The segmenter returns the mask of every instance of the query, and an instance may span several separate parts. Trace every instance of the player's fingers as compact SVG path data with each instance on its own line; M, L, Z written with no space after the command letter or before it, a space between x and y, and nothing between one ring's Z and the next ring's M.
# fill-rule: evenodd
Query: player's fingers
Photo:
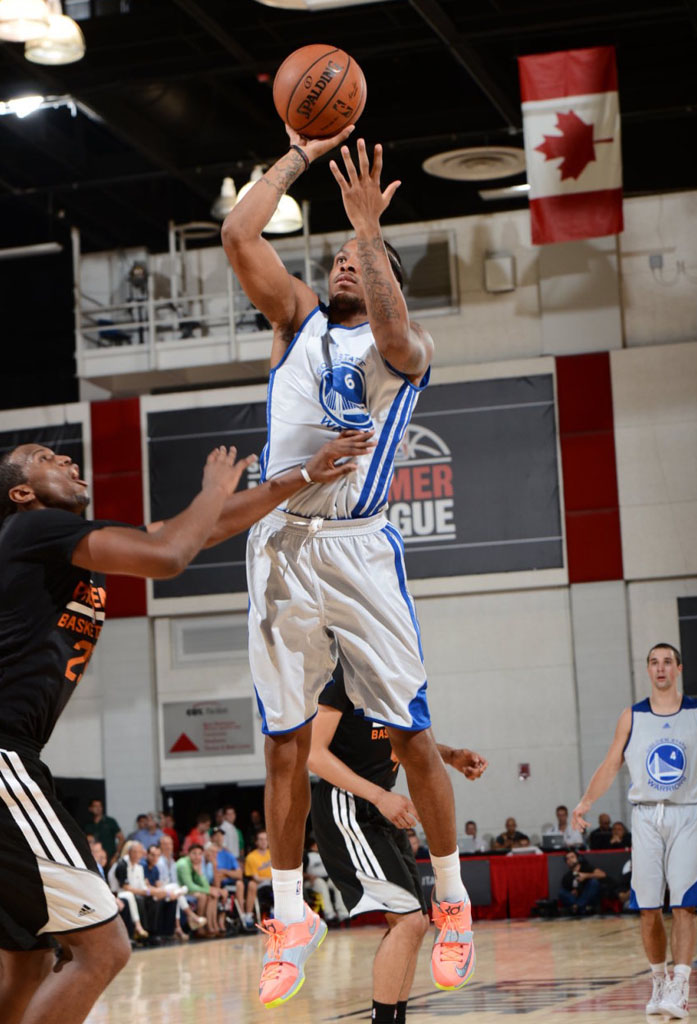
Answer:
M230 446L226 454L226 458L228 465L233 466L235 462L237 454L237 450L236 446Z
M398 180L393 182L386 188L382 194L382 199L387 206L391 201L395 193L400 186L402 182Z
M360 173L361 177L370 177L370 165L365 140L362 138L357 140L357 150Z
M240 461L239 465L246 469L257 461L258 459L257 455L253 453L247 456Z
M373 163L371 173L373 180L379 183L383 164L383 152L381 144L377 143L374 148Z
M334 466L333 468L337 475L338 476L342 476L350 474L356 470L356 464L352 461L346 462L338 466Z
M341 146L341 153L350 184L355 186L358 182L358 176L348 146Z
M348 183L339 169L335 161L331 160L329 164L329 168L340 187L343 193L348 187Z

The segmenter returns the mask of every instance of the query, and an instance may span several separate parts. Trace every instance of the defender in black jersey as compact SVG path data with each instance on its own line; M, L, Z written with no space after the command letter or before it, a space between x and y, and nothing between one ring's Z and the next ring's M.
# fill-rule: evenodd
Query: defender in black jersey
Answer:
M142 530L106 521L90 521L82 517L88 503L87 485L68 456L58 455L43 445L22 445L0 460L0 1020L5 1024L81 1024L104 988L129 958L130 946L113 897L98 871L83 832L57 801L52 776L40 759L41 750L86 668L104 623L107 596L102 572L155 578L177 575L200 550L245 529L307 483L299 466L252 490L233 493L253 456L235 463L236 449L217 448L207 459L201 491L188 508L173 519ZM352 470L351 464L334 462L366 451L366 437L352 431L327 444L306 466L313 479L330 481ZM54 969L56 939L60 941L61 957Z
M373 1021L403 1021L419 950L429 923L418 869L405 831L417 821L416 808L408 797L392 792L399 768L385 727L358 714L346 693L341 666L337 665L333 679L320 696L318 713L313 723L310 770L321 778L312 791L312 826L322 860L332 881L338 887L351 917L374 910L385 912L388 930L377 952L373 972ZM486 759L471 751L437 744L442 759L470 779L477 779L487 767Z

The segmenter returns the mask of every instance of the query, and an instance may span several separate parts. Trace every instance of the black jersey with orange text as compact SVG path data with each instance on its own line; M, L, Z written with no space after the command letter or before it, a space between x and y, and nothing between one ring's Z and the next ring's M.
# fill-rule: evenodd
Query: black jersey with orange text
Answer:
M337 664L333 680L328 683L319 697L319 703L340 710L342 714L328 750L361 777L388 790L392 789L395 783L399 765L393 752L386 728L383 724L374 722L358 713L345 690L343 671Z
M102 628L105 616L106 594L103 577L71 564L72 553L80 539L93 530L116 524L106 521L89 521L61 509L37 509L26 512L17 512L8 517L0 530L0 734L5 741L15 739L38 753L49 738L57 720L86 668Z

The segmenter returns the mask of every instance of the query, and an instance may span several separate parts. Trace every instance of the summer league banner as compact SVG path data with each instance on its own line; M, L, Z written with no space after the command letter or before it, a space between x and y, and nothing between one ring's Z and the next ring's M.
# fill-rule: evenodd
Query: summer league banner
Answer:
M563 567L563 557L553 383L552 375L541 375L429 386L422 394L398 451L390 493L389 518L404 537L407 571L411 579L505 572ZM216 444L235 444L241 457L250 452L261 453L266 438L265 403L256 403L148 413L147 421L152 520L170 517L180 511L197 493L206 456ZM245 591L245 534L201 553L193 564L177 579L154 581L154 597L180 597ZM257 464L248 475L247 485L256 485L259 472Z

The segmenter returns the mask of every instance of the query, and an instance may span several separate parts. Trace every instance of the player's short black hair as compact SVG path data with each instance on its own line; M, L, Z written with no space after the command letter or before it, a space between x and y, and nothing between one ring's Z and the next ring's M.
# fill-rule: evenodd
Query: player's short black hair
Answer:
M404 283L404 273L402 261L400 256L396 249L388 242L383 240L384 244L390 263L391 268L396 278L401 289L403 289Z
M23 464L12 459L14 450L0 456L0 524L9 516L16 512L18 506L9 498L9 490L22 483L26 482L26 473Z
M658 648L666 648L672 650L675 655L678 667L682 664L682 660L680 652L674 645L666 642L659 642L652 645L647 655L647 665L653 651Z

